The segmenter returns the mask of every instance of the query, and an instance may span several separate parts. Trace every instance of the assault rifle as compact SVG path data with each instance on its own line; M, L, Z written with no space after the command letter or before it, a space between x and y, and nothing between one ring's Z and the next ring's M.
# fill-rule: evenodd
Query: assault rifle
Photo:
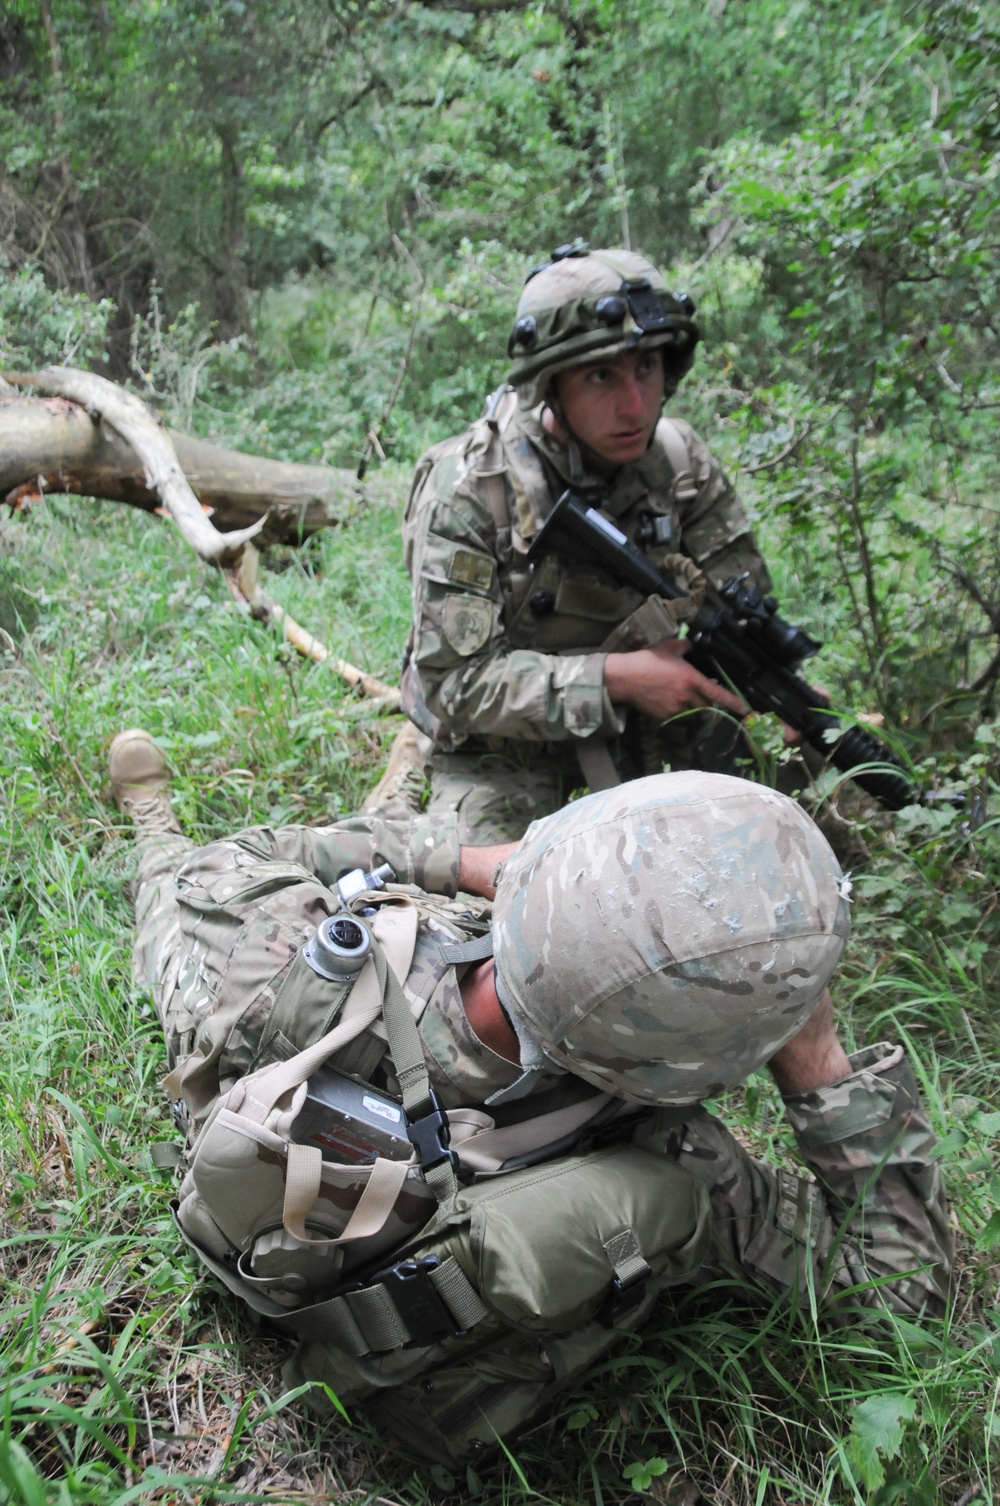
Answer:
M794 667L823 646L778 615L776 599L764 596L741 575L727 580L721 588L722 605L701 607L688 628L688 662L708 677L730 684L756 712L773 712L843 773L851 775L861 787L892 811L917 802L921 798L895 755L866 730L856 725L846 727L829 709L829 698L806 682ZM532 555L553 551L582 555L621 583L631 585L643 595L675 600L687 594L598 511L568 488L560 497L531 546Z

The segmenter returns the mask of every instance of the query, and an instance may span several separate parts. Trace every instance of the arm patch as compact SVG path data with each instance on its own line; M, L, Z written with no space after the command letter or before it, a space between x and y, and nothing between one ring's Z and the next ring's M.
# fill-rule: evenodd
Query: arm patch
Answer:
M492 586L494 567L492 559L466 548L456 547L453 552L447 568L447 573L449 580L487 592Z
M445 638L458 655L468 657L478 652L490 638L493 622L493 604L488 600L463 594L452 593L445 597L442 625Z

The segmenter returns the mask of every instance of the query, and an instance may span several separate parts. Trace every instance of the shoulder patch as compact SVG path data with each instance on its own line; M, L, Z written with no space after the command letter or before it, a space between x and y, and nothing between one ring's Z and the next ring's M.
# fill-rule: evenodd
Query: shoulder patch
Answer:
M442 626L446 640L460 656L467 657L479 651L489 639L493 622L493 607L491 602L485 599L459 594L448 594L444 601Z
M486 556L465 548L459 547L453 551L447 570L448 579L485 591L490 589L492 583L494 566L493 561Z

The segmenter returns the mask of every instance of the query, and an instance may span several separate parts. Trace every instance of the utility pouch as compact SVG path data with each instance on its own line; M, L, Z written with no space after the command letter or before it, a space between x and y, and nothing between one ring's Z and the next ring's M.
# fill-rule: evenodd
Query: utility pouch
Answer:
M620 1146L485 1178L459 1192L452 1210L441 1214L393 1266L318 1306L298 1310L280 1321L304 1340L284 1371L286 1385L321 1380L346 1403L362 1401L377 1423L412 1453L439 1462L459 1465L533 1420L554 1396L645 1315L661 1289L688 1279L703 1261L709 1240L710 1208L707 1190L669 1159L634 1146ZM353 1358L343 1347L350 1328L356 1346Z
M406 1106L434 1109L426 1099L426 1077L414 1028L396 976L408 970L416 934L416 911L411 902L400 896L386 896L372 925L372 952L330 1032L303 1051L241 1079L217 1104L193 1145L177 1215L182 1229L217 1259L224 1244L242 1281L282 1305L293 1306L332 1286L342 1269L368 1262L398 1245L425 1224L441 1198L427 1182L425 1160L413 1152ZM388 1006L397 1036L394 1057L404 1086L404 1106L328 1070L325 1063L381 1016ZM327 1136L328 1146L314 1141L315 1120L325 1112L328 1129L339 1111L342 1134ZM341 1108L317 1104L317 1093L340 1081ZM348 1141L360 1114L368 1116L367 1135L356 1134L339 1161L330 1157Z

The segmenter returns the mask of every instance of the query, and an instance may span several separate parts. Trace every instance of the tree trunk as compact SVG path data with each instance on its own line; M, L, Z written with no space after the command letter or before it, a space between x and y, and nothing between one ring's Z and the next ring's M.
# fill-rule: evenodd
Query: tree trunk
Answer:
M244 252L246 213L243 167L238 154L235 130L216 126L220 144L220 244L221 262L220 273L214 278L213 287L219 334L222 339L251 334Z
M146 486L143 464L124 440L104 422L92 418L82 406L61 398L24 397L0 392L0 499L15 505L44 490L120 501L152 512L161 507L160 497ZM339 524L362 502L378 495L378 488L359 484L351 471L265 459L230 450L170 430L179 463L200 502L213 509L212 523L222 532L244 528L270 513L258 542L297 544L318 530Z

